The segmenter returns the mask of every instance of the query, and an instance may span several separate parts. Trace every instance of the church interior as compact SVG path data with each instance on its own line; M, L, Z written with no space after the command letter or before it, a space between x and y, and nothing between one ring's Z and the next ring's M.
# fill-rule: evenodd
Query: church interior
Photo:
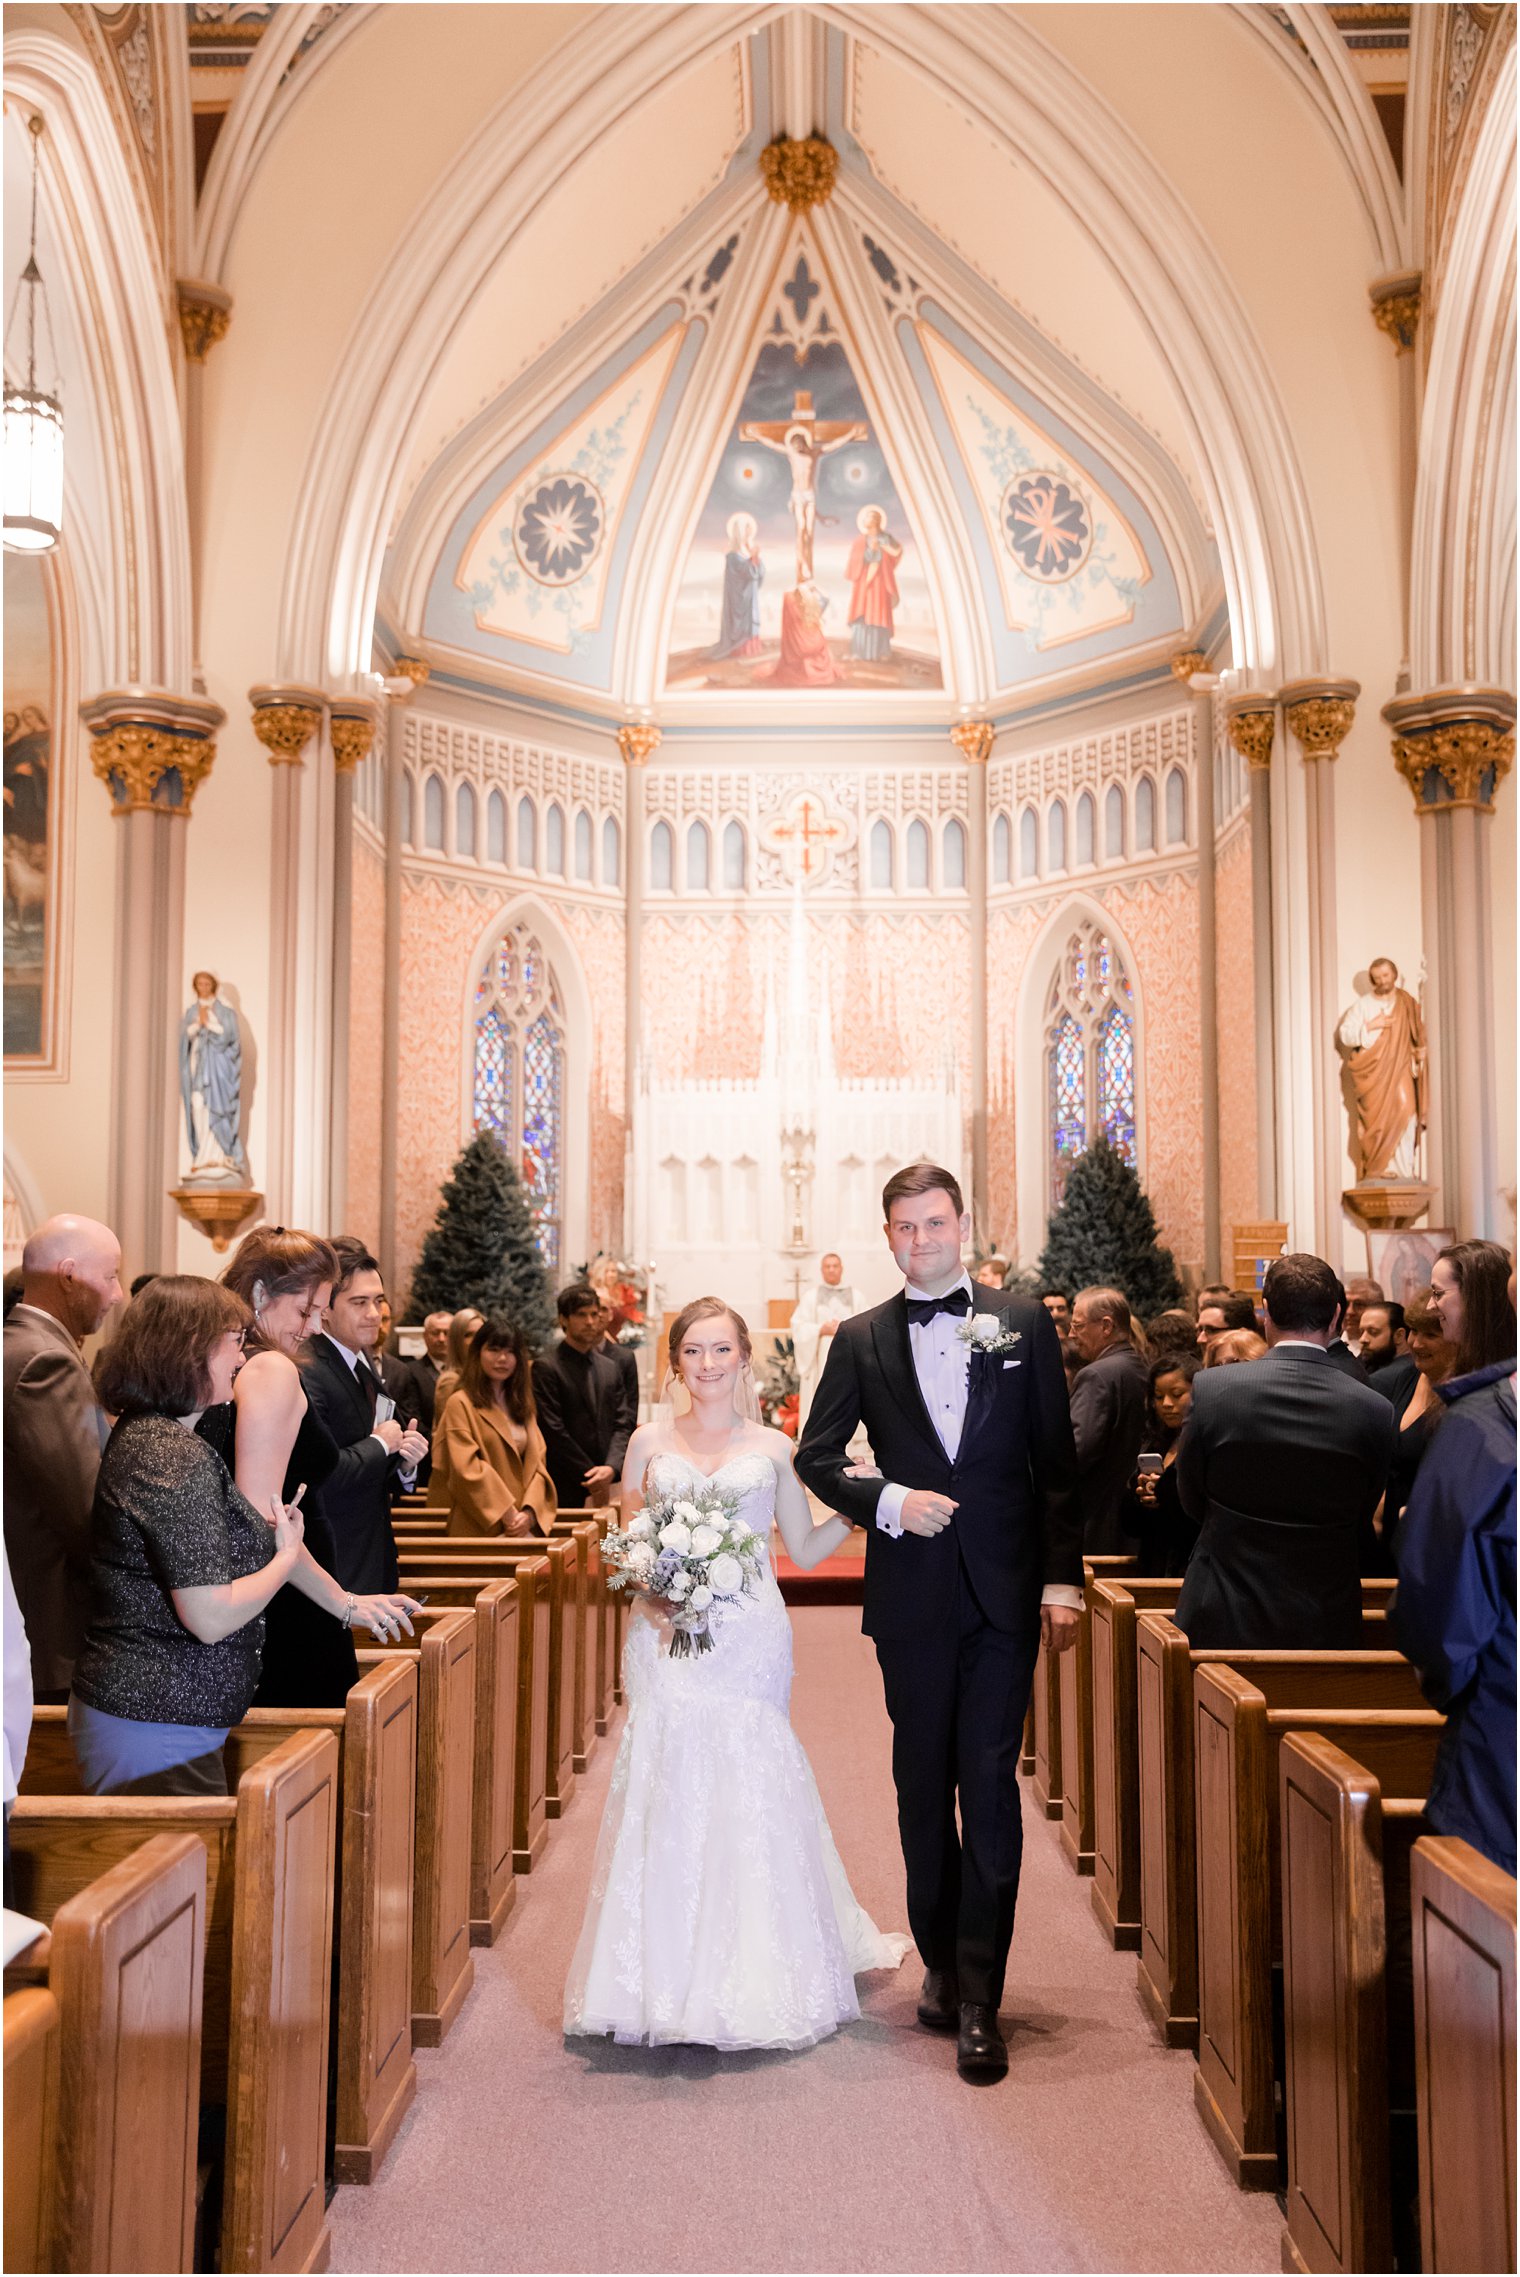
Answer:
M121 1276L217 1276L258 1228L352 1237L383 1275L401 1362L422 1356L448 1182L481 1132L512 1164L548 1296L587 1277L615 1297L646 1420L665 1396L663 1330L709 1292L748 1320L767 1418L796 1431L840 1315L900 1290L880 1195L900 1164L943 1163L965 1192L967 1267L1033 1300L1074 1170L1101 1140L1143 1189L1184 1310L1301 1252L1411 1308L1453 1244L1515 1245L1515 8L1472 0L845 5L489 0L13 0L4 25L4 1265L63 1212L112 1229ZM349 1702L229 1750L231 1800L130 1805L74 1796L44 1704L7 1839L36 1869L6 1902L51 1921L119 1877L114 1907L6 1963L5 2267L43 2269L1459 2270L1514 2267L1514 1879L1440 1861L1418 1814L1438 1717L1366 1600L1387 1691L1326 1708L1242 1667L1209 1691L1161 1581L1088 1558L1076 1650L1040 1652L1020 1774L1026 1852L1007 1998L1008 2087L972 2096L913 2023L911 1977L862 1979L862 2018L806 2056L567 2041L558 2012L626 1709L597 1508L562 1510L535 1558L446 1541L420 1487L396 1505L401 1584L430 1600L411 1652L361 1649ZM793 1716L861 1901L884 1927L905 1920L887 1715L860 1609L864 1534L814 1574L781 1571L797 1640ZM649 2130L676 2116L708 2168L650 2159Z

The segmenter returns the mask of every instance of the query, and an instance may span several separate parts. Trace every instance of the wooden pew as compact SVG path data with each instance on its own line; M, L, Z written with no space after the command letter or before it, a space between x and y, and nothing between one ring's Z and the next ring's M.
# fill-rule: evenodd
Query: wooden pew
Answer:
M444 1609L421 1631L417 1645L359 1652L360 1669L406 1663L416 1666L418 1678L415 1838L412 1918L411 2045L438 2047L452 2026L474 1982L470 1921L477 1641L474 1608Z
M5 1994L3 2005L4 2065L4 2175L3 2264L7 2272L49 2270L66 2266L54 2258L53 2234L56 2227L60 2021L57 2000L46 1987L32 1986ZM144 2260L137 2266L187 2269L189 2261L155 2263ZM105 2269L113 2265L102 2261L91 2265Z
M1283 2100L1287 2182L1283 2267L1287 2270L1345 2272L1412 2267L1415 2224L1392 2202L1393 2178L1408 2176L1408 2216L1413 2214L1413 2138L1397 2160L1391 2155L1390 2119L1413 2120L1413 2006L1409 1956L1409 1855L1423 1823L1423 1796L1385 1797L1375 1774L1321 1733L1291 1733L1283 1740L1278 1765L1284 2049ZM1433 1767L1438 1733L1431 1733L1425 1761L1412 1763L1410 1783L1425 1788Z
M1421 2261L1425 2272L1512 2271L1516 2263L1516 1881L1460 1839L1426 1836L1415 1842L1411 1870Z
M1164 1613L1136 1610L1136 1712L1140 1846L1140 1936L1136 1980L1143 2004L1167 2046L1197 2048L1196 1864L1193 1747L1193 1670L1209 1661L1281 1664L1283 1683L1294 1683L1293 1667L1313 1669L1338 1655L1310 1654L1244 1655L1223 1650L1192 1652L1185 1636ZM1388 1634L1381 1607L1364 1601L1363 1630L1367 1651L1384 1646ZM1365 1601L1376 1586L1385 1597L1390 1584L1363 1584ZM1402 1654L1385 1656L1402 1665Z
M1099 1579L1115 1580L1134 1570L1134 1556L1084 1556L1083 1603L1075 1646L1055 1657L1055 1682L1060 1728L1061 1847L1080 1876L1094 1873L1094 1752L1091 1618L1092 1590Z
M1395 1657L1391 1667L1378 1655L1335 1655L1311 1682L1281 1685L1279 1671L1248 1655L1198 1668L1193 1691L1197 1879L1198 2067L1194 2081L1195 2107L1240 2186L1276 2189L1280 2175L1274 2097L1272 1970L1281 1953L1281 1890L1278 1830L1278 1751L1289 1733L1314 1731L1331 1738L1377 1776L1385 1793L1423 1800L1442 1718L1424 1704L1413 1667Z
M581 1544L584 1606L584 1650L578 1685L578 1721L585 1745L574 1755L577 1773L587 1768L596 1737L604 1735L610 1727L612 1704L612 1597L607 1588L601 1548L608 1513L570 1510L559 1512L554 1522L554 1536L566 1535Z
M1136 1697L1136 1623L1139 1610L1173 1611L1182 1582L1176 1579L1129 1576L1122 1581L1096 1576L1087 1590L1092 1699L1092 1908L1115 1950L1139 1950L1141 1936L1138 1735Z
M227 2112L220 2259L222 2271L301 2272L326 2267L330 2244L325 2208L325 2146L333 1885L336 1865L337 1744L330 1733L313 1731L291 1738L246 1774L234 1798L21 1796L11 1816L12 1865L18 1906L36 1918L53 1922L65 1904L156 1835L191 1833L204 1849L207 1863L200 2081L200 2103Z
M542 1537L529 1541L492 1540L482 1546L448 1539L416 1548L400 1547L401 1588L408 1589L424 1573L484 1581L512 1577L521 1563L547 1558L550 1568L549 1679L545 1777L545 1809L549 1820L561 1817L573 1799L575 1780L573 1753L575 1711L576 1632L586 1616L577 1541Z

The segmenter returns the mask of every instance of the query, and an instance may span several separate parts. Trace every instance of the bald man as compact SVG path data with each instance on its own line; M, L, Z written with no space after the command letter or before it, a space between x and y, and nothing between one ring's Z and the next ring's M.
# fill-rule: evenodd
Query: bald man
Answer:
M36 1698L41 1702L65 1701L88 1617L91 1510L106 1424L80 1350L122 1300L119 1242L107 1226L86 1218L65 1215L51 1218L29 1238L22 1256L22 1293L5 1322L3 1335L4 1443L3 1513L6 1551L30 1645Z

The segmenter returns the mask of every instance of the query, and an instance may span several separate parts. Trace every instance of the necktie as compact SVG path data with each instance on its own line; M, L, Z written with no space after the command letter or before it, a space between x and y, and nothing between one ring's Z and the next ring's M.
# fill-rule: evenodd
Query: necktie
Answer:
M907 1301L907 1314L910 1325L926 1325L942 1312L963 1317L973 1308L970 1292L963 1288L955 1288L939 1298Z
M358 1383L367 1405L372 1421L374 1415L380 1390L378 1380L371 1368L362 1359L357 1362L355 1372Z

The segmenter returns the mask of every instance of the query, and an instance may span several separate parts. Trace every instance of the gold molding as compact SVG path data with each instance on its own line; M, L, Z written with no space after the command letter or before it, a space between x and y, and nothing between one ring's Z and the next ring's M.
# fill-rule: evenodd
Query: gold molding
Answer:
M985 765L990 758L996 737L996 729L992 721L973 719L955 721L949 729L950 738L969 765Z
M301 765L305 746L322 726L321 708L295 702L255 704L252 714L252 723L256 737L266 747L271 765Z
M369 755L374 743L376 723L372 710L342 709L334 707L330 714L330 733L336 773L351 774Z
M426 683L430 677L431 667L425 660L409 656L395 658L393 669L393 677L404 677L410 681L414 689Z
M225 1252L236 1229L258 1210L264 1196L255 1190L185 1184L170 1190L170 1194L187 1220L209 1234L215 1252Z
M1239 709L1226 708L1225 723L1230 743L1250 772L1269 771L1275 735L1275 710L1270 704L1255 706L1242 702Z
M216 756L215 738L186 736L144 723L118 721L92 734L91 753L93 771L109 790L115 815L149 811L189 816L196 791L210 773ZM179 799L158 797L169 777L178 775Z
M1194 675L1208 672L1208 659L1204 652L1197 650L1190 650L1178 654L1171 659L1170 669L1177 680L1186 687Z
M182 340L187 358L194 363L205 363L211 348L224 338L229 328L232 308L231 296L220 288L201 280L179 279L176 283L177 307Z
M759 167L769 198L796 214L827 202L835 187L838 170L838 154L826 138L815 134L799 141L781 135L765 146L760 153Z
M1424 817L1466 808L1492 815L1497 788L1511 770L1514 761L1516 704L1514 696L1502 689L1442 689L1421 697L1397 699L1383 708L1383 716L1393 730L1392 749L1396 768L1410 786L1418 815Z
M1393 343L1399 356L1411 353L1415 346L1421 313L1422 291L1422 271L1399 272L1377 280L1368 288L1371 311L1375 323Z
M663 741L661 728L649 723L630 723L619 727L616 740L626 766L632 767L645 765Z
M1360 694L1360 684L1349 680L1315 679L1292 682L1278 692L1288 727L1299 743L1306 763L1322 760L1334 761L1355 720L1355 700Z

